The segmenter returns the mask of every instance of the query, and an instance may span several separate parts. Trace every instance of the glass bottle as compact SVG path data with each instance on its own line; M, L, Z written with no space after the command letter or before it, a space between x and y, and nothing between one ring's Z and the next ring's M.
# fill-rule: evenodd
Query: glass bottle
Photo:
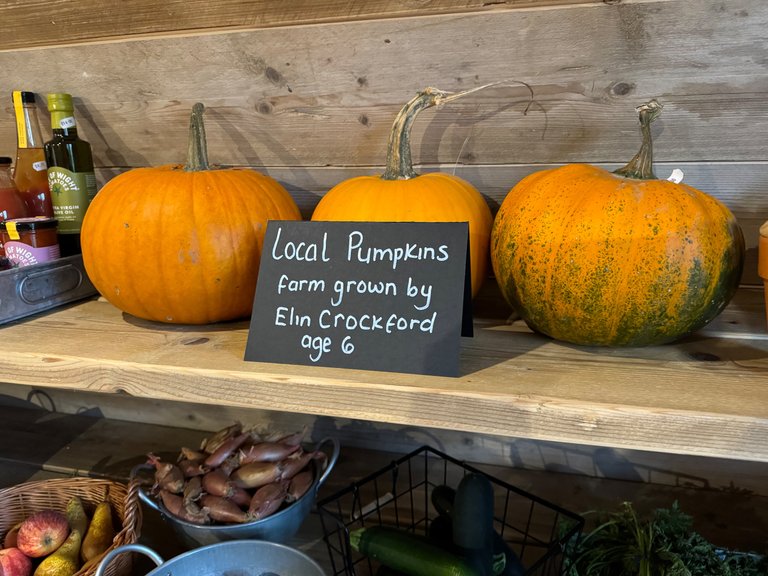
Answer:
M80 240L80 231L84 215L97 190L90 144L78 137L71 95L63 93L48 94L48 108L50 112L53 138L44 144L45 158L48 166L47 172L54 215L59 224L59 240L62 257L81 253Z
M13 169L13 178L19 192L27 205L29 216L36 216L53 217L53 210L50 196L43 142L35 104L35 93L25 91L13 91L12 96L17 126L17 152L16 159Z
M0 221L18 218L23 218L28 216L27 206L18 191L11 175L11 165L12 159L9 157L0 157ZM0 257L4 257L5 254L0 243Z

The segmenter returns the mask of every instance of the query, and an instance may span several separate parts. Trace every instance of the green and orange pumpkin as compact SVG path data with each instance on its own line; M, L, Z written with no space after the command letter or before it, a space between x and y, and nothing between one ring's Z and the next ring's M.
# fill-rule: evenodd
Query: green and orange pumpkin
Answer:
M176 324L205 324L247 317L251 313L265 232L268 220L301 220L301 215L292 197L277 181L252 169L216 169L208 164L202 104L195 104L191 117L188 161L186 166L172 165L132 169L108 181L98 193L87 210L81 232L83 262L89 278L100 293L120 310L143 319Z
M619 346L642 346L675 341L705 326L725 308L739 285L744 259L744 239L740 228L730 210L714 197L685 184L655 178L652 167L652 144L650 126L661 110L661 105L654 100L638 108L643 138L641 149L628 165L612 173L588 164L572 164L533 173L520 181L507 195L495 218L491 241L491 261L498 284L507 301L533 330L563 341L584 345Z

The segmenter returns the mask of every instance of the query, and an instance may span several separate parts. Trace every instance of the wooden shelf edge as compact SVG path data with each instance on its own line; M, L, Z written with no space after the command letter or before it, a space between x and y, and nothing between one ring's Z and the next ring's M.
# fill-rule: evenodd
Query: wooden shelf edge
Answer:
M498 322L479 321L476 338L462 348L463 373L458 379L377 372L243 362L247 323L198 327L179 327L140 322L128 318L105 301L88 301L0 329L4 350L0 358L0 370L6 383L126 395L157 400L180 400L203 404L239 407L567 443L768 462L768 342L747 322L738 320L739 310L747 309L754 325L754 310L741 301L709 330L729 333L723 336L701 335L678 345L650 349L602 350L580 348L549 341Z

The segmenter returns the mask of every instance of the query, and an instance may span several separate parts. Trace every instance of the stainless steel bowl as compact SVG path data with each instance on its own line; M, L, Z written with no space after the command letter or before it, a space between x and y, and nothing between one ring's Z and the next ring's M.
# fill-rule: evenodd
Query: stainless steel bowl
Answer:
M259 520L239 524L217 525L198 525L183 520L168 512L163 505L140 488L138 494L140 500L160 513L164 521L172 527L184 545L190 549L230 540L264 540L283 543L289 540L298 530L310 512L315 502L318 490L332 470L338 458L340 447L336 438L323 438L314 449L320 450L325 444L331 444L331 452L325 469L321 471L314 460L315 472L313 484L301 498L274 514Z
M138 552L146 555L152 559L158 567L149 572L146 576L219 576L226 574L236 574L242 576L325 576L325 573L317 563L302 552L279 543L255 540L235 540L210 545L192 550L175 557L167 562L152 549L140 544L130 544L118 547L107 553L97 568L95 576L103 576L108 565L116 555L126 552Z

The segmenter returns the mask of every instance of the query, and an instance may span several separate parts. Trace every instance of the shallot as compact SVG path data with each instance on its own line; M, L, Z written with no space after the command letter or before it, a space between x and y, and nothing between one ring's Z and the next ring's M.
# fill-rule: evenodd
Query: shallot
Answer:
M306 426L296 432L288 434L274 432L259 434L237 422L218 431L202 441L199 450L182 447L175 464L161 460L157 455L150 453L146 462L154 468L154 481L151 491L169 514L194 524L236 524L261 520L302 498L311 488L321 463L313 461L327 458L323 451L304 451L301 445L308 431Z

